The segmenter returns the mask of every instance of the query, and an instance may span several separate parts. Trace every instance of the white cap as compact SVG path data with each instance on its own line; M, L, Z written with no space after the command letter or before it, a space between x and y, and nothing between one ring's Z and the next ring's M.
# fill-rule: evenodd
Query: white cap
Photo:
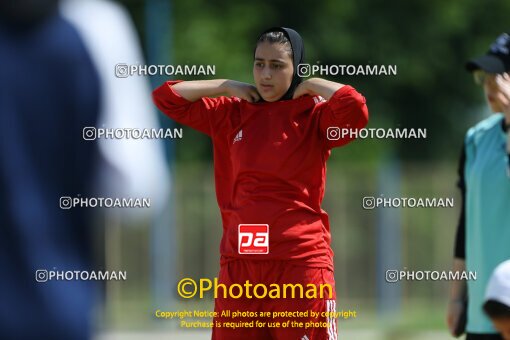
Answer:
M510 260L507 260L496 267L492 274L487 287L486 293L485 300L494 300L510 307Z

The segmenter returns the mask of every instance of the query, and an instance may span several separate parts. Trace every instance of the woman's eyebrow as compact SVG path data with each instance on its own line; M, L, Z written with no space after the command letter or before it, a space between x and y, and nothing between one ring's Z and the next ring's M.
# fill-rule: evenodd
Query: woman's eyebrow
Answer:
M285 63L285 61L281 59L270 59L269 62L272 62ZM261 58L255 58L255 61L265 61L265 59Z

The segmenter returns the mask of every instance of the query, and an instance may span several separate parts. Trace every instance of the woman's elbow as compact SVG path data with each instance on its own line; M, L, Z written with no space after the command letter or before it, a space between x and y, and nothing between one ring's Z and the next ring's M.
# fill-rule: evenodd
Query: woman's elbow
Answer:
M368 107L364 101L363 102L359 102L353 110L353 115L356 117L353 119L355 123L353 127L357 129L361 129L365 127L368 123L369 117Z
M369 113L367 105L364 103L363 103L360 108L359 112L360 128L364 128L368 123L369 117Z

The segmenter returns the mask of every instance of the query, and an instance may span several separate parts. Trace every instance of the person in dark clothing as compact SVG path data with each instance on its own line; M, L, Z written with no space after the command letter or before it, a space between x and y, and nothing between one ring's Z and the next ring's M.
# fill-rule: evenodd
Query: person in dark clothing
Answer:
M99 78L78 32L58 14L58 1L0 1L0 139L0 216L1 220L0 257L0 339L88 339L91 335L91 315L95 294L92 281L44 281L44 277L36 276L36 270L89 270L91 265L89 216L85 209L62 210L59 206L59 197L79 194L86 196L90 189L96 157L96 143L82 141L83 126L94 126L98 117L100 99Z

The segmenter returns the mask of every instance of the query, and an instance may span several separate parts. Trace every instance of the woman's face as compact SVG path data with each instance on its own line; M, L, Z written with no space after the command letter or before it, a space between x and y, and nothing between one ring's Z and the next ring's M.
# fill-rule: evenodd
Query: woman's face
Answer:
M253 70L254 79L257 90L263 99L268 102L273 102L279 100L287 91L292 83L293 73L293 61L288 51L289 47L283 44L277 43L261 42L256 49Z
M486 99L490 107L493 112L508 112L510 109L510 76L508 73L498 74L491 74L485 73L483 76L483 85Z

